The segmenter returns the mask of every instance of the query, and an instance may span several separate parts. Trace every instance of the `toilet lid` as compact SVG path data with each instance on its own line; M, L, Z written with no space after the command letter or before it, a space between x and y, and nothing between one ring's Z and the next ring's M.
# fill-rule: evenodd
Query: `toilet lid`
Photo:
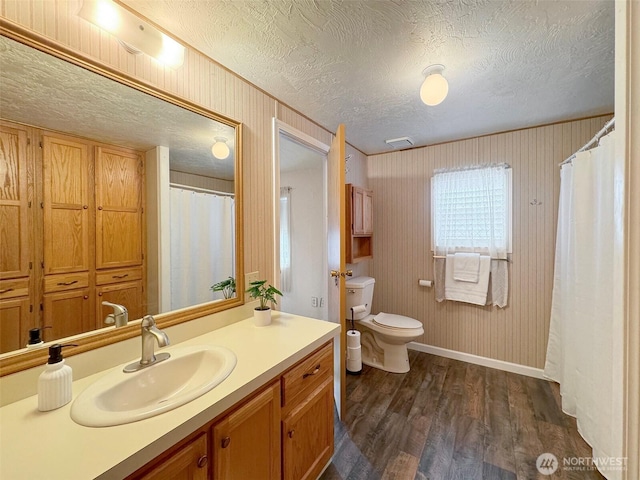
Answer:
M389 328L406 329L415 329L423 327L421 323L415 319L399 315L383 313L379 313L372 320L375 324Z

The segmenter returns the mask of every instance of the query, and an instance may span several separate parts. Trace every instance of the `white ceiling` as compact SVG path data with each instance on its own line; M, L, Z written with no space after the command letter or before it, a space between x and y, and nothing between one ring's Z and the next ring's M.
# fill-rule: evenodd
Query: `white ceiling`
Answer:
M0 117L5 119L103 142L145 151L157 146L169 148L171 170L230 180L234 180L235 129L227 125L164 101L4 37L0 36ZM216 137L226 138L231 151L230 156L224 160L215 159L210 151Z
M409 135L420 146L614 111L614 0L533 1L455 0L425 1L351 0L121 0L174 35L333 132L339 123L346 123L347 141L367 154L389 151L383 140ZM450 92L444 103L430 108L421 103L418 94L424 68L433 63L444 63Z

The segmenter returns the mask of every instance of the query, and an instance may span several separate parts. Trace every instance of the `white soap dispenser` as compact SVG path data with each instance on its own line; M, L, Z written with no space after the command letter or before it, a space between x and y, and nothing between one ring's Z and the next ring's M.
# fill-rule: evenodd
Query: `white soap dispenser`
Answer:
M69 344L67 345L55 344L49 347L49 358L44 372L39 376L38 383L38 411L48 411L56 409L65 405L71 401L72 395L72 370L70 366L66 365L62 355L62 348L69 346L77 346Z

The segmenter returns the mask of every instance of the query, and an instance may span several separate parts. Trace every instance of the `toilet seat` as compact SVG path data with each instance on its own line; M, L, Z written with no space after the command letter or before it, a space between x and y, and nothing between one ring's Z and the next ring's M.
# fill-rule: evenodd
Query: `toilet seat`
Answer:
M423 327L422 323L415 319L405 316L381 312L373 317L372 322L378 326L391 329L398 330L418 329Z

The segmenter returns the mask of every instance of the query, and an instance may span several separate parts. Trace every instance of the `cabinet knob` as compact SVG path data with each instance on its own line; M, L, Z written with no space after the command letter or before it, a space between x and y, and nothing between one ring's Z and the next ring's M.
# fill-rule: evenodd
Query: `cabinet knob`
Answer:
M102 206L98 206L98 210L103 210L103 207Z
M83 205L83 209L86 209L84 210L88 209L88 205Z
M197 464L198 468L204 468L208 463L208 458L206 454L204 454L198 459Z
M98 292L98 296L101 296L99 297L103 296L103 294L101 291L99 294Z
M292 429L292 431L291 429L288 433L288 437L290 438L293 438L295 432L296 431Z
M229 446L231 438L227 436L222 439L221 444L222 448L226 448Z
M83 298L86 300L89 298L86 294Z

